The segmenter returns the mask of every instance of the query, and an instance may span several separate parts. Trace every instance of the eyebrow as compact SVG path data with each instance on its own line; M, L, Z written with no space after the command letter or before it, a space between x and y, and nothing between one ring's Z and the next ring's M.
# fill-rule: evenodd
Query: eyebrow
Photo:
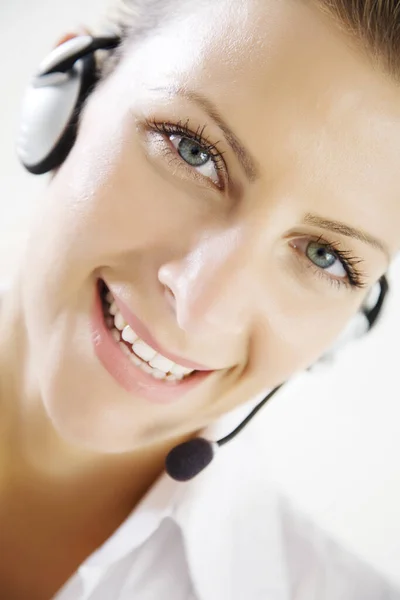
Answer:
M245 146L236 135L228 124L212 101L199 92L180 87L158 87L151 90L154 91L161 91L175 94L186 99L202 108L205 113L214 121L223 132L228 143L235 154L244 171L249 182L253 183L260 178L260 169L256 160Z
M389 257L389 251L383 242L362 230L357 229L347 225L344 223L339 221L326 219L311 213L307 213L303 219L303 224L310 225L314 225L320 228L336 232L336 233L359 240L379 250Z

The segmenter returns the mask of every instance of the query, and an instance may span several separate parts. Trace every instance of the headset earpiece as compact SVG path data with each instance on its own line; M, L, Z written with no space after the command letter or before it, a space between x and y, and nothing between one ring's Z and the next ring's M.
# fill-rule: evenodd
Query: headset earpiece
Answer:
M120 43L120 38L93 38L89 36L81 36L69 40L54 50L42 63L37 74L28 88L22 106L20 128L17 145L17 153L21 162L30 173L43 174L60 166L70 152L76 138L80 112L85 101L95 85L97 79L94 52L100 49L113 49Z
M345 329L341 334L334 345L317 361L316 366L320 363L330 363L335 356L348 342L353 341L367 334L377 323L382 315L385 302L389 289L389 285L386 276L382 276L369 293L358 313L353 318ZM311 371L315 365L310 367Z
M382 276L377 284L377 290L375 299L370 294L363 306L363 311L366 318L368 322L368 332L372 329L378 321L382 314L387 296L389 292L389 286L388 281L386 276Z

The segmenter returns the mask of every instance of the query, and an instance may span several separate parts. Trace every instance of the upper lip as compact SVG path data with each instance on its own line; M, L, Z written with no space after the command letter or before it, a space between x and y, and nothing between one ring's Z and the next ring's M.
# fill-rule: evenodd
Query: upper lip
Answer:
M109 288L117 306L125 321L132 329L143 341L154 349L158 353L177 364L189 369L201 371L209 371L214 370L202 365L191 361L169 352L162 347L154 338L148 329L138 317L133 313L130 310L122 300Z

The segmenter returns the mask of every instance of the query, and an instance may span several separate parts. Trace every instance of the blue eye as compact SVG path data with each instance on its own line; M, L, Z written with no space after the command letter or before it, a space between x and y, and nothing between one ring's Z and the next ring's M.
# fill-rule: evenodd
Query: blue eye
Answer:
M210 142L203 134L205 127L198 128L196 132L191 131L187 123L182 125L181 121L176 124L152 121L146 121L148 126L168 139L176 150L175 157L182 160L184 164L206 178L211 180L217 187L223 188L224 184L223 177L219 174L223 171L228 179L228 171L224 159L222 158L223 152L216 148L217 145Z
M171 135L170 133L169 138L176 149L180 157L191 167L197 170L201 174L211 179L217 186L220 180L218 172L218 167L212 154L203 147L197 142L192 139L178 135Z
M348 287L357 288L363 288L367 285L365 280L366 276L358 267L358 263L363 261L354 257L350 251L339 248L339 243L334 244L322 239L321 237L316 240L312 240L302 237L296 239L292 239L290 243L291 247L295 249L300 257L307 262L308 266L312 266L316 275L322 276L331 283L342 284Z
M327 246L317 242L311 242L307 245L306 252L306 256L318 267L338 277L346 277L347 272L340 258Z
M212 159L208 152L204 151L198 143L193 141L188 138L184 138L180 136L171 136L171 141L175 141L180 139L180 141L177 145L177 149L181 157L189 164L194 167L202 166Z

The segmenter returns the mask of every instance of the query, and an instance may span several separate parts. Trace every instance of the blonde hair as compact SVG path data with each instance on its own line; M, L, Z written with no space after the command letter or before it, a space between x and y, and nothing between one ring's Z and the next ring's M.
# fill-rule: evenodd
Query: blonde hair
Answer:
M337 22L363 45L372 58L378 62L386 72L397 80L400 80L400 0L316 0L319 5L327 12L334 17Z

